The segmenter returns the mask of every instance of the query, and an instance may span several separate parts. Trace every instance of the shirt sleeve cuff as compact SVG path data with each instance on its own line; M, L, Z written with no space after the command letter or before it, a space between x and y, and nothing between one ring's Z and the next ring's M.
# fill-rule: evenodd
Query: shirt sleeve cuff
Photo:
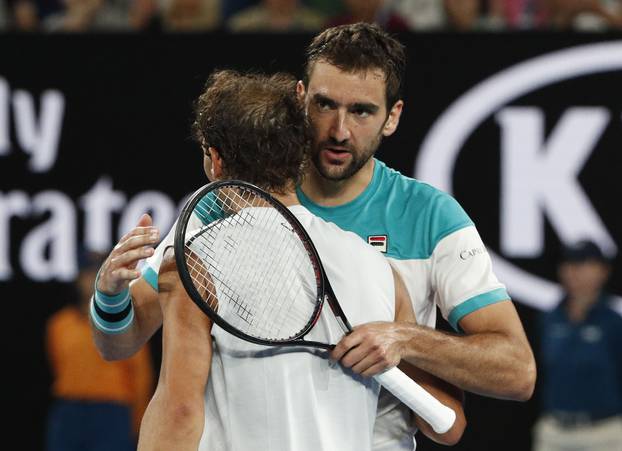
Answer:
M510 298L505 288L501 288L477 295L466 300L455 307L448 316L448 322L457 332L462 332L458 323L463 317L475 311L492 304L506 300L509 300Z

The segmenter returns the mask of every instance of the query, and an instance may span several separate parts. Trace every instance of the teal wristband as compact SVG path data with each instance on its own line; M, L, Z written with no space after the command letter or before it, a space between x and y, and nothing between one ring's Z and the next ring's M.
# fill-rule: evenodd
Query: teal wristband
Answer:
M129 290L127 288L120 293L112 296L103 294L96 289L91 301L90 310L90 315L93 323L97 329L106 334L117 334L125 332L131 325L134 319L134 311Z
M113 295L107 295L95 289L94 299L98 307L107 313L117 313L124 310L130 301L131 298L129 288L127 288L120 293Z

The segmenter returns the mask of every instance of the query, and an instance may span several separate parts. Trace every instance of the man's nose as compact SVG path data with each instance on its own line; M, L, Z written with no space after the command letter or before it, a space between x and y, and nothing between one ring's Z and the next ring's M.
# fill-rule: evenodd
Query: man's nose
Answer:
M335 141L340 143L346 141L350 138L351 134L347 122L347 115L346 111L338 110L333 119L333 123L331 124L330 135Z

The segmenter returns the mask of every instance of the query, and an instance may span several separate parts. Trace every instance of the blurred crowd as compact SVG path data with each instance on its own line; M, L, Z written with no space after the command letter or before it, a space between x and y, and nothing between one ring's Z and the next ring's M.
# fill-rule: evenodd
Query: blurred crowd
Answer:
M333 25L361 21L377 23L391 32L439 30L478 31L527 30L565 30L596 31L622 28L622 0L0 0L0 31L31 32L194 32L221 30L237 33L248 32L314 32Z

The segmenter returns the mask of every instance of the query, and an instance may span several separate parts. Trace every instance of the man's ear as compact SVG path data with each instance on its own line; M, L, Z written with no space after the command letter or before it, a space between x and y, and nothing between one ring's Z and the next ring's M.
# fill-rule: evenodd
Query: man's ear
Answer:
M213 147L209 147L208 150L210 157L212 163L211 168L214 179L220 179L222 175L222 167L223 163L219 153L217 149Z
M299 100L303 101L305 97L306 93L306 88L302 80L299 80L297 83L296 88L296 92L298 96Z
M382 132L383 136L389 136L393 134L397 128L401 115L403 108L404 103L402 100L398 100L393 106L390 111L387 119L384 125Z

